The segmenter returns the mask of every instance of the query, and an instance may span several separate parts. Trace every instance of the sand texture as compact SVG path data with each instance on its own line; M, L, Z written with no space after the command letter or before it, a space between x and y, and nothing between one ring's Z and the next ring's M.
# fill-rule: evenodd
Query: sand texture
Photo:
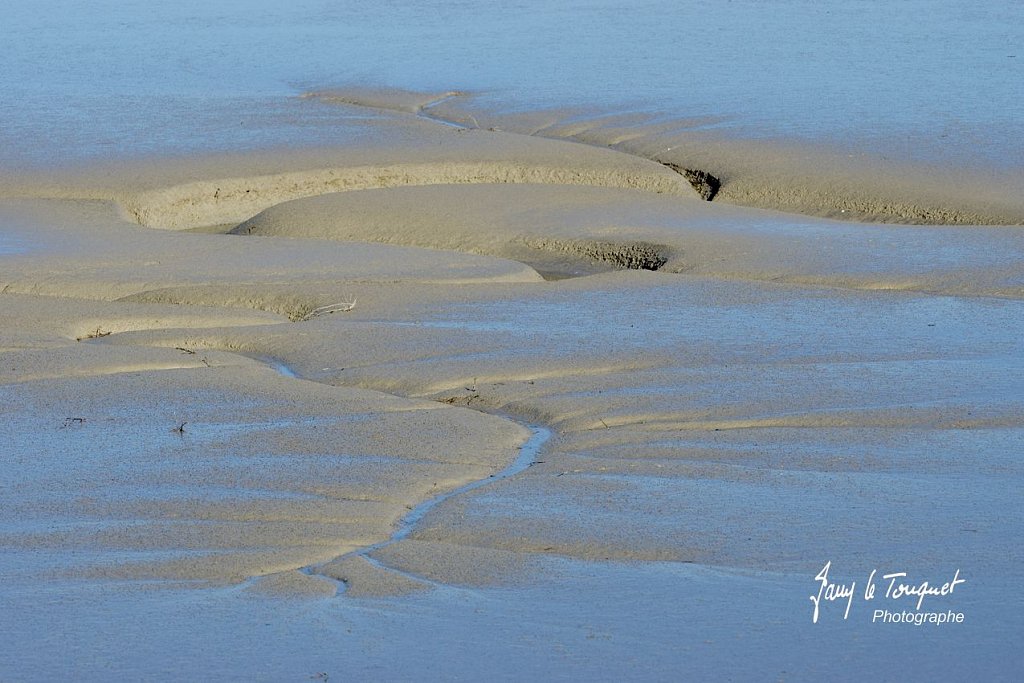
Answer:
M972 647L1021 624L1000 621L1000 596L1021 574L1020 448L1024 438L1024 229L1012 226L867 224L813 217L847 211L859 219L932 223L1020 223L1020 195L946 194L936 179L917 177L897 186L864 173L835 193L836 169L795 190L782 163L771 184L736 155L715 168L695 153L652 154L658 131L638 126L631 137L614 127L488 119L457 94L319 92L309 106L358 105L383 112L365 126L382 141L327 149L185 159L7 179L0 195L0 231L12 247L0 253L0 491L0 549L14 653L0 675L27 670L46 652L62 652L56 673L137 675L151 664L158 679L182 672L230 678L322 673L386 676L423 659L427 679L464 674L451 666L477 653L537 651L516 671L543 677L544 671L710 675L746 637L760 667L783 672L797 654L779 642L820 643L822 673L849 642L823 644L810 630L807 594L822 563L832 558L850 574L897 566L929 577L959 568L970 577L969 625L922 641L909 631L864 630L853 650L934 655L925 673L973 671ZM660 162L708 170L723 181L712 201L704 201L685 175ZM457 649L452 659L432 657L426 633ZM223 657L189 658L207 638L223 647ZM500 674L499 657L484 656L475 674Z

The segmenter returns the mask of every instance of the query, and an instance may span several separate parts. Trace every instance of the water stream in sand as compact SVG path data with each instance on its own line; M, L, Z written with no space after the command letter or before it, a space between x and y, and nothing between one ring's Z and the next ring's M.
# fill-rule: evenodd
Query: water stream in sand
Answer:
M516 459L505 468L485 478L472 481L424 500L410 509L399 521L398 526L389 538L341 556L335 560L354 555L369 558L372 553L405 539L415 530L417 524L432 510L443 503L453 498L519 474L538 462L538 457L543 446L551 438L551 431L544 427L532 425L522 425L528 427L532 433L529 439L521 445ZM292 379L300 379L299 375L285 363L276 359L264 357L260 359L283 376ZM303 569L315 574L319 565Z
M543 427L531 426L532 436L520 447L518 457L506 468L484 479L476 480L428 499L417 505L404 516L395 532L388 540L369 546L358 553L366 555L406 538L414 531L417 523L436 507L450 499L495 482L512 477L535 464L543 446L551 436L551 431Z

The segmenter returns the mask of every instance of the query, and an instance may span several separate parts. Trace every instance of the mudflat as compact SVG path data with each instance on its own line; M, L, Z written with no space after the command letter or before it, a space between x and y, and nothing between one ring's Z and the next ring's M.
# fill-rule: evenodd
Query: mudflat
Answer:
M1020 576L1020 450L1024 434L1024 229L1021 204L1011 191L949 196L941 179L922 175L880 192L878 176L863 171L840 191L828 190L841 172L822 157L799 193L776 191L789 181L724 154L721 168L648 152L664 132L637 126L626 144L585 130L537 129L458 110L460 96L358 91L311 96L309 106L374 107L365 144L156 160L5 178L0 203L0 395L3 407L0 531L6 641L3 676L154 676L443 678L453 676L757 676L763 672L836 675L858 657L858 672L884 675L899 657L920 656L922 675L1011 672L1015 657L980 658L1021 621L1009 588ZM917 598L865 599L871 571L904 573L914 585L960 573L967 585L922 604L966 614L966 622L927 632L872 623L875 606L920 612ZM858 583L857 599L821 603L820 624L810 620L825 563L836 582ZM721 184L711 202L701 197L698 166Z

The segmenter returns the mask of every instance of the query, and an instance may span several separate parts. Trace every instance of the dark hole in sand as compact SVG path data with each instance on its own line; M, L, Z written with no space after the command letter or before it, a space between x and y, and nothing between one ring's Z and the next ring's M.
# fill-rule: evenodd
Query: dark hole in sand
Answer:
M712 201L722 185L719 178L705 171L697 169L688 169L671 162L660 161L662 164L683 176L691 185L698 194L706 201Z

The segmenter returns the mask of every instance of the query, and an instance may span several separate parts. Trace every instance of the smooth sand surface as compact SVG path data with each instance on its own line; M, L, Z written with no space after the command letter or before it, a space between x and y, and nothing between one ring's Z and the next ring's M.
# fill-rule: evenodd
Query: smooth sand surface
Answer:
M541 676L783 678L885 671L908 656L927 662L918 673L1009 676L1020 656L981 656L1020 628L1020 551L1024 373L1021 228L859 225L702 202L681 175L648 159L563 141L442 126L407 113L394 118L393 142L375 147L205 160L9 183L0 206L0 226L23 250L0 254L0 436L2 443L0 539L7 645L0 678L215 675L232 678ZM848 621L830 604L827 624L809 624L814 577L830 559L844 578L896 568L933 581L959 568L970 584L933 607L967 612L967 627L924 630L871 625L869 605L859 604ZM503 479L533 425L553 434L526 469ZM422 504L477 480L489 483L438 503L410 527L401 520ZM215 224L227 235L186 232Z

